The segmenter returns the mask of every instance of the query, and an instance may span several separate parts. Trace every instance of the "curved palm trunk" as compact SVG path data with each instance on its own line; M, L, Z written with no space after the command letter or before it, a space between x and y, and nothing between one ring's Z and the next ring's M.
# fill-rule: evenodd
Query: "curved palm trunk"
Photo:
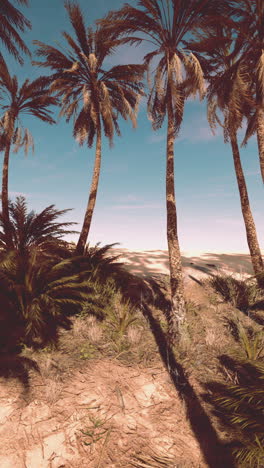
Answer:
M8 179L9 163L10 149L11 145L10 141L9 141L6 146L4 154L3 168L2 171L2 211L3 217L8 223L9 219L8 198Z
M174 342L182 337L183 330L182 326L186 317L186 311L184 295L184 290L182 270L181 257L178 238L177 227L177 218L175 194L174 181L174 131L172 105L171 100L168 99L167 109L168 113L167 144L167 155L166 178L166 195L167 217L167 233L170 273L171 295L171 309L169 317L169 324L170 328L169 333Z
M247 238L247 242L249 247L253 268L254 272L256 275L264 272L264 266L258 241L257 236L256 229L250 206L246 183L240 158L239 148L238 146L236 133L234 131L230 136L231 143L233 155L234 164L240 197L241 207L245 225ZM263 280L258 279L259 286L263 286Z
M9 122L7 140L4 155L3 167L2 172L2 191L1 195L2 201L2 213L5 225L6 244L9 248L13 248L12 236L10 232L9 206L9 195L8 191L9 173L9 160L11 147L13 136L16 117L16 114L12 111L9 116L10 119Z
M257 137L259 154L260 166L261 173L263 184L264 182L264 110L260 108L260 109L257 110Z
M101 160L101 125L99 121L97 131L96 150L94 167L92 181L91 185L89 198L87 206L84 220L82 228L76 248L76 252L78 255L82 255L84 251L88 236L90 228L92 218L95 205L100 174Z

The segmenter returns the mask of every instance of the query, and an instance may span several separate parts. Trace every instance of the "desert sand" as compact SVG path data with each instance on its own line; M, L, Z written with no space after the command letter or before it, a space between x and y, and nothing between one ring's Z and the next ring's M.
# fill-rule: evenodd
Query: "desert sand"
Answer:
M243 253L227 253L215 252L187 251L182 253L182 263L184 272L184 276L186 281L191 278L200 279L219 273L223 273L231 275L237 278L245 278L253 275L253 272L250 255ZM113 248L111 253L120 255L119 261L124 262L128 270L133 274L146 275L169 274L168 252L164 250L133 250L118 248Z

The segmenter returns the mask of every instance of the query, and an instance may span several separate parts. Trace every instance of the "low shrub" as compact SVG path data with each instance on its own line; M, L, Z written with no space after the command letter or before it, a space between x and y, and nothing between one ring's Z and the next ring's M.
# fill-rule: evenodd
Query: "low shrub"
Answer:
M221 295L226 302L230 302L233 306L246 313L250 307L259 299L260 295L260 291L254 279L248 280L240 280L228 275L216 275L205 281L214 289L214 291Z

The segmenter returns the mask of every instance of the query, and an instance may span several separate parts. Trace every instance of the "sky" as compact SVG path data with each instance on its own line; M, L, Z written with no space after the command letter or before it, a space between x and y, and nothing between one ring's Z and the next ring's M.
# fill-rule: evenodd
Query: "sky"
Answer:
M167 250L166 227L165 172L166 164L166 125L155 133L147 116L145 99L140 104L137 129L133 129L131 122L120 120L122 137L114 136L114 147L110 148L105 138L102 150L102 165L96 204L89 237L90 244L100 243L105 244L120 242L120 247L135 250ZM206 113L206 103L191 98L186 104L183 123L178 137L175 142L175 185L180 247L182 251L227 252L248 252L245 230L241 210L230 145L224 144L220 128L213 136L207 122ZM25 157L23 152L12 154L10 160L9 189L11 199L21 194L27 198L29 208L38 212L52 203L58 209L72 208L62 220L78 222L75 229L80 230L88 199L96 148L80 147L72 135L73 125L60 118L56 125L50 126L34 118L25 115L20 117L24 126L28 127L34 138L36 152ZM73 32L62 0L30 0L30 8L18 7L32 23L32 30L24 34L23 38L34 55L36 47L31 44L33 39L58 47L57 41L64 45L61 31ZM252 137L246 148L241 149L241 156L247 182L251 206L257 229L260 246L264 250L263 188L261 180L256 139ZM88 27L92 26L95 20L104 16L109 10L121 7L124 0L79 0ZM140 63L149 46L143 45L139 47L125 46L107 59L105 66L110 67L117 64ZM26 57L23 68L14 61L0 43L11 73L18 75L21 84L26 78L35 79L46 70L34 67ZM70 239L77 240L77 234Z

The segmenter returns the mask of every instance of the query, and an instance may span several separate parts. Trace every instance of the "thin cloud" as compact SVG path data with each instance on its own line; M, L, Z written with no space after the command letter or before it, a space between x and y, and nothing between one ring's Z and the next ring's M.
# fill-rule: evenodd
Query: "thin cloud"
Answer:
M32 196L32 194L31 193L27 193L16 191L11 191L10 190L9 195L14 198L20 196L22 196L26 198L31 198Z
M247 176L260 176L260 170L246 170L245 169L244 174Z
M188 124L181 129L179 136L177 141L183 141L188 140L189 143L205 142L209 142L218 137L221 136L221 130L216 128L214 136L211 129L209 125L205 119L199 119L198 114L194 120L188 120Z
M135 202L139 201L139 196L138 196L134 194L130 193L123 196L117 197L115 197L115 201L118 201L123 203L130 202Z
M232 218L224 217L222 218L218 218L214 220L215 223L219 225L223 225L234 226L240 227L242 225L242 221L241 219L237 219L233 217Z
M158 209L163 205L155 203L151 204L146 203L143 203L139 204L121 204L113 205L109 208L113 210L131 210Z
M147 137L146 142L149 144L153 144L158 143L164 141L165 141L166 137L166 133L158 134L154 133L154 130L153 133Z

